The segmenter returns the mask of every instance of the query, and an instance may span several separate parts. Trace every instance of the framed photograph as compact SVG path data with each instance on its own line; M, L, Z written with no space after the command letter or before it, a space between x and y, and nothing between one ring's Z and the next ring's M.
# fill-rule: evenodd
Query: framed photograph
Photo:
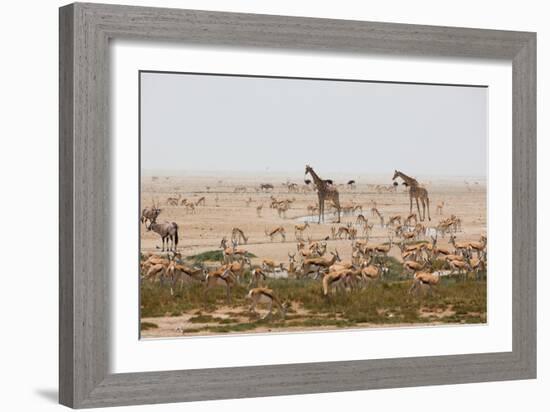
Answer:
M60 8L60 403L75 408L265 396L535 378L536 372L536 41L535 33L76 3Z

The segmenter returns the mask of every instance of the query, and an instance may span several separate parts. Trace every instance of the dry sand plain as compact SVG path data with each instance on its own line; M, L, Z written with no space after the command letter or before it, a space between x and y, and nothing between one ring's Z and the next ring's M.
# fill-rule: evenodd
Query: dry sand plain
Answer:
M317 205L317 195L314 191L290 193L284 184L287 180L284 176L256 175L224 176L186 175L182 176L143 176L141 184L141 207L150 206L154 199L163 210L157 221L176 221L179 227L179 250L184 257L219 249L222 236L230 239L232 227L240 227L249 239L245 248L257 257L252 259L252 264L259 264L264 257L288 264L288 253L297 251L293 226L308 219L307 205ZM419 179L428 189L430 200L430 209L432 220L423 222L428 227L435 227L440 220L454 214L462 219L462 230L457 235L457 240L478 240L481 234L486 234L486 188L484 179ZM369 240L375 243L388 242L388 229L380 226L378 218L371 215L370 208L373 200L384 217L398 214L404 217L409 213L409 197L407 188L400 185L395 192L378 193L374 188L376 184L391 186L391 174L385 178L354 177L357 183L354 189L339 184L340 201L343 206L350 203L362 205L364 214L374 226ZM335 225L333 216L327 213L324 224L311 223L305 235L315 240L323 239L330 235L330 227ZM155 324L167 326L145 331L143 337L174 336L174 326L178 318L156 318ZM141 252L159 252L161 244L159 236L141 225ZM195 213L191 213L183 206L167 206L167 197L179 195L195 203L203 195L206 200L205 205L197 207ZM349 261L351 256L351 244L349 240L331 240L327 241L329 251L337 249L343 261ZM277 211L269 207L271 195L278 199L295 199L285 218L279 217ZM285 226L287 234L286 243L278 238L272 243L265 234L265 230L281 225ZM271 183L275 187L270 193L256 190L261 183ZM287 179L303 187L303 175ZM355 221L356 215L342 216L342 224ZM436 206L441 201L445 202L442 215L437 215ZM234 193L237 186L246 186L246 193ZM439 240L441 246L448 247L448 236ZM399 257L399 249L395 246L389 255ZM261 217L257 217L257 205L263 205ZM184 322L190 316L184 314L178 320ZM221 317L228 315L217 311ZM335 183L347 181L342 178ZM248 206L247 199L252 199Z

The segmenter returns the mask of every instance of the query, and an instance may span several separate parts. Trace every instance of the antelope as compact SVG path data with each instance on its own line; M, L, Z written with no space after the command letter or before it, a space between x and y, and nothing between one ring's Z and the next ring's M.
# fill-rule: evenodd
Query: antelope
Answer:
M247 190L246 186L236 186L234 189L234 193L246 193L247 191Z
M321 257L317 258L308 258L304 259L303 266L303 274L306 276L313 272L317 272L318 273L322 270L326 270L336 262L341 260L337 250L334 252L329 252L332 254L332 258L329 260Z
M284 228L285 227L279 226L275 228L268 232L267 227L264 231L266 236L270 238L271 242L276 235L280 235L282 239L283 242L286 241L286 232Z
M420 263L415 261L406 260L408 261L404 261L403 266L404 271L413 274L426 268L427 264L427 261L424 261L424 263Z
M286 219L286 213L289 209L290 207L288 202L284 201L283 202L278 204L277 206L277 210L279 217Z
M288 256L289 258L288 275L294 275L294 277L298 277L299 270L295 263L297 263L295 257L296 253L292 254L289 251Z
M387 226L394 226L394 225L397 221L401 226L401 219L402 219L400 215L399 215L390 216L390 217L388 221Z
M465 278L467 275L467 271L471 270L470 266L468 262L463 260L462 261L458 260L449 260L449 265L451 269L451 274L453 273L457 273L460 275L461 271L463 273Z
M437 237L432 237L432 255L435 259L439 254L445 255L449 255L451 254L449 250L448 249L439 247L436 245L437 241Z
M307 208L308 214L313 215L317 214L318 208L317 206L313 205L308 205Z
M271 317L273 305L274 304L276 305L279 311L281 317L284 321L287 308L287 303L281 304L277 297L275 295L272 289L264 288L260 287L258 288L254 288L249 291L247 295L247 298L252 300L251 307L250 305L249 311L256 314L255 308L258 303L265 303L269 304L268 313L261 319L265 319Z
M442 215L443 213L443 208L445 203L444 201L440 201L437 205L436 208L436 212L438 215Z
M470 247L470 243L466 242L456 242L456 237L453 233L450 237L449 243L451 243L455 249L455 253L458 254L458 252L462 253L463 254L468 253L468 251Z
M427 272L416 272L414 275L413 282L409 290L409 294L416 290L423 285L429 286L429 293L432 294L432 287L440 283L440 274L431 273Z
M156 205L155 206L154 201L152 207L143 208L140 220L143 224L147 225L148 220L149 222L156 221L156 219L160 214L162 210Z
M250 197L245 201L246 207L249 207L252 202L253 201L251 197Z
M239 239L243 241L245 245L246 243L247 245L248 237L246 237L244 233L240 228L236 227L235 226L232 230L232 232L231 237L232 241L238 241Z
M196 211L195 204L191 203L188 203L185 205L186 209L186 213L189 213L194 214Z
M258 217L261 218L261 213L263 208L263 204L261 204L256 207L256 212Z
M264 280L265 281L267 278L267 276L264 271L260 268L256 268L252 270L250 280L248 286L249 288L253 285L260 286Z
M374 207L370 209L374 217L375 213L378 217L380 221L380 226L383 227L384 227L384 218L383 216L376 207Z
M409 226L414 219L415 224L419 223L418 222L417 215L416 213L412 213L407 216L408 217L404 220L404 224Z
M485 236L481 236L480 240L479 242L475 241L473 241L469 242L469 249L471 250L475 250L477 253L478 258L479 258L481 253L485 251L486 247L487 239Z
M328 298L330 289L333 288L338 289L344 286L344 284L350 282L350 277L354 276L353 269L343 269L336 272L330 272L324 275L322 280L323 288L323 295Z
M393 238L391 237L389 238L389 242L388 244L380 245L376 245L374 248L375 252L380 253L385 257L387 257L388 254L392 247L393 243Z
M359 214L356 219L356 220L355 224L358 225L364 226L368 224L368 220L363 214Z
M341 239L344 234L348 239L352 240L354 239L356 234L356 230L350 226L352 225L350 224L346 225L348 226L343 226L339 227L337 231L335 236L339 239Z
M219 272L207 273L205 279L204 298L206 299L207 294L210 289L217 286L225 287L226 291L226 296L228 304L231 302L231 289L235 283L235 276L230 269L226 269L220 274Z
M235 257L235 248L233 248L227 247L227 239L224 235L221 242L219 247L222 249L223 263L231 263Z
M147 228L147 231L153 231L161 237L162 241L162 252L165 248L165 240L168 250L177 251L178 239L178 227L177 223L173 222L167 222L160 224L152 221ZM171 248L167 245L169 245L168 241L172 242L171 243Z
M261 266L264 271L268 271L272 273L274 273L278 267L282 271L283 269L283 263L276 264L272 259L263 259L262 262Z
M204 270L201 268L190 268L172 261L169 265L166 271L167 276L171 279L171 284L170 291L172 296L174 293L174 288L179 279L181 285L184 283L184 279L187 279L187 281L200 281L204 280Z
M298 241L299 240L303 238L303 234L306 229L309 228L309 224L310 223L306 222L303 224L299 224L295 225L295 237Z
M197 206L201 205L205 206L205 198L204 196L200 198L196 201L195 206Z
M365 283L372 280L378 280L384 276L384 273L388 272L388 268L380 264L373 263L373 258L371 261L363 267L361 269L361 277Z
M168 197L166 203L170 206L178 206L179 202L179 201L181 198L181 194L177 194L179 195L176 197Z

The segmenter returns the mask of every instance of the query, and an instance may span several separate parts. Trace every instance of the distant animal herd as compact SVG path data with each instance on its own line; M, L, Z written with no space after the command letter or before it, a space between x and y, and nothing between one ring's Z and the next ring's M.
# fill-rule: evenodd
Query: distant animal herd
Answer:
M307 214L315 217L319 225L325 223L325 216L329 211L335 219L325 237L315 240L308 236L313 220L293 225L295 247L288 250L288 262L277 262L268 257L259 257L259 262L253 265L247 247L250 239L241 228L234 227L228 237L223 237L220 242L221 260L213 267L188 264L178 249L180 226L175 221L157 222L163 211L157 202L143 209L140 219L146 230L158 234L162 243L162 253L142 253L141 272L143 281L159 280L170 287L171 291L188 283L203 283L205 298L211 289L219 287L225 289L227 302L231 302L232 288L237 284L247 283L251 304L249 309L254 313L257 303L267 303L269 307L267 316L271 316L273 305L284 319L288 304L281 302L276 291L265 287L267 278L304 279L320 282L320 293L329 300L331 294L367 287L372 281L383 282L387 273L390 253L395 247L403 270L402 276L412 279L408 293L416 295L423 290L430 294L443 276L475 274L477 280L487 269L487 236L482 234L477 241L459 241L456 235L462 231L462 219L454 214L440 220L436 225L425 225L426 220L431 223L429 191L415 179L395 169L391 185L377 185L373 188L377 192L395 192L400 178L409 195L409 213L384 215L374 198L370 202L370 217L366 215L361 204L341 204L339 189L332 179L323 179L307 164L305 172L311 179L304 179L304 185L288 182L284 184L288 193L316 193L318 202L307 206ZM207 200L204 196L194 201L184 198L180 195L167 197L166 206L185 207L188 213L195 213L198 208L206 205ZM295 199L291 198L278 199L271 194L269 207L277 211L279 217L285 218ZM265 240L287 242L289 234L283 224L264 230ZM329 250L329 242L346 240L352 252L348 261L343 261L337 249ZM387 231L387 242L370 242L371 233L376 224ZM257 192L274 192L274 184L263 183L253 189ZM436 214L442 217L446 203L440 200L436 205ZM250 188L242 185L234 187L234 193L246 193ZM349 180L344 187L355 190L356 180ZM345 216L354 216L355 220L342 225L341 220ZM263 203L256 207L257 218L262 217ZM447 246L440 245L439 240L448 236ZM252 196L245 200L246 207L252 203ZM369 217L376 221L369 223Z

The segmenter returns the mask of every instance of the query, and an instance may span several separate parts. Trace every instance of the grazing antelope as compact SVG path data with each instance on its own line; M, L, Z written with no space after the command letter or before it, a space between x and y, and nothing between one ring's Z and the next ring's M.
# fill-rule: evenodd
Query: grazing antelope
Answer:
M352 228L350 223L347 224L349 225L339 227L336 233L335 237L339 238L337 239L341 239L344 234L346 238L352 240L355 238L356 232L355 228Z
M279 226L275 228L268 232L267 227L264 231L266 236L269 237L272 242L273 240L276 235L280 235L284 243L286 240L286 232L284 228L285 227Z
M170 206L178 206L181 198L181 194L177 194L179 195L176 197L168 197L166 203Z
M356 276L353 269L342 269L336 272L330 272L324 275L322 280L323 288L323 293L324 297L328 298L331 289L335 290L342 289L346 284L352 282L351 278Z
M153 231L161 237L162 241L162 252L165 248L165 240L167 249L168 250L177 251L178 239L178 226L176 222L167 222L159 224L154 221L152 221L147 228L147 231ZM169 240L171 243L171 247L169 247Z
M295 225L295 236L296 240L300 240L303 239L303 235L305 230L309 228L309 224L310 223L306 222L303 224L299 224Z
M228 303L232 302L231 301L231 289L234 285L236 281L235 276L230 269L226 269L221 273L218 271L211 273L207 271L205 279L204 298L206 299L207 294L210 289L217 286L224 287L226 290L226 298Z
M204 270L199 267L194 268L190 268L184 265L172 261L169 265L166 271L167 276L171 279L171 283L170 292L172 296L174 293L174 289L179 280L180 283L180 287L186 282L202 282L204 279Z
M380 221L380 226L383 227L384 227L384 218L383 216L376 207L371 208L372 215L377 215Z
M186 214L187 213L195 214L196 210L195 204L191 203L187 203L185 206L186 210Z
M260 268L255 268L251 271L251 275L250 280L248 286L249 288L253 286L254 285L257 287L262 285L263 283L267 278L267 276L265 272Z
M359 214L356 219L355 224L359 226L364 226L368 224L368 220L363 214Z
M265 318L271 317L273 305L274 304L276 305L279 311L281 317L284 321L287 308L287 303L282 304L275 295L272 289L258 287L250 290L247 295L247 298L252 300L251 307L250 305L249 311L256 314L255 308L258 303L266 303L269 305L268 312L262 319L267 319Z
M246 237L244 233L240 228L236 227L235 226L232 230L231 238L232 242L241 240L244 244L247 244L248 238L249 237Z
M246 193L247 191L247 190L246 186L236 186L234 189L234 193Z
M438 215L442 215L443 213L443 208L445 204L445 202L444 201L441 201L437 204L436 208L436 212Z
M414 275L413 282L409 290L409 294L412 294L413 292L417 292L418 288L426 285L429 289L429 294L432 294L432 287L439 284L441 276L438 274L426 272L416 272Z

